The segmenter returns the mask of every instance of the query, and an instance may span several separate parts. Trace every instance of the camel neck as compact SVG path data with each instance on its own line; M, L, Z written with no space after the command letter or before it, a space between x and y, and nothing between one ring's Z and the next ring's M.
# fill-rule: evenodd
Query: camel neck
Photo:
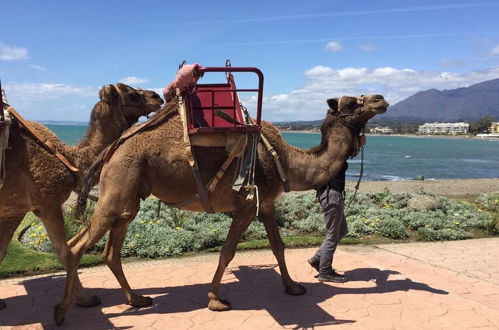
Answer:
M308 150L300 149L289 145L286 160L286 167L292 191L316 189L326 184L330 178L339 172L350 155L353 141L353 134L349 129L339 123L335 123L329 132L328 136L323 138L321 145Z
M76 146L67 147L67 151L68 155L77 167L84 172L90 167L95 159L104 148L116 140L128 126L124 118L114 115L118 112L112 110L108 105L100 105L109 107L110 108L105 111L100 110L99 116L92 116L86 135Z

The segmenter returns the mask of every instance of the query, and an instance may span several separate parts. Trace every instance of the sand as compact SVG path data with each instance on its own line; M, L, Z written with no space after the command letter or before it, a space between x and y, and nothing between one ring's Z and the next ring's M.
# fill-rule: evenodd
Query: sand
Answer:
M484 193L499 192L499 178L489 178L485 179L460 179L438 180L432 180L418 181L414 180L404 181L371 181L361 182L359 192L381 192L387 188L392 192L399 192L416 193L422 190L444 196L454 198L472 198ZM353 189L357 181L347 181L347 189Z

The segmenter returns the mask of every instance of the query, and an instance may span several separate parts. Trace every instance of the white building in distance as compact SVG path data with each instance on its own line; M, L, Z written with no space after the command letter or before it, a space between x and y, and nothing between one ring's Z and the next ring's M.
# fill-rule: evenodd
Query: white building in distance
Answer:
M460 134L467 134L469 130L469 123L461 122L456 123L426 123L418 127L418 134L449 134L453 135Z
M392 134L393 132L393 130L391 128L387 127L373 127L375 128L371 128L369 132L375 134Z

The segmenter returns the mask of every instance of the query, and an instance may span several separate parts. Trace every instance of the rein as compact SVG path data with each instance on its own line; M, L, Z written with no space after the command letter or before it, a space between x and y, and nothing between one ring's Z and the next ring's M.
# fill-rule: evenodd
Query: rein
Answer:
M359 177L355 187L354 193L350 199L347 206L347 208L348 210L355 199L357 193L360 187L360 185L364 172L364 147L363 145L360 149L361 155L361 165L359 173ZM362 135L364 135L364 129L362 132Z

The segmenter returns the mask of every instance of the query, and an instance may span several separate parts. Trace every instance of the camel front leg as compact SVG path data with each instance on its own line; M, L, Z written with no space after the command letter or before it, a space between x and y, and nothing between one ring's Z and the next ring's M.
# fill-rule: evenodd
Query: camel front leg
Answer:
M220 299L219 294L220 283L223 275L228 265L233 258L234 257L236 248L241 236L245 231L253 219L255 218L256 207L253 203L251 207L247 206L239 209L234 215L228 235L220 253L218 266L211 284L211 288L208 294L209 301L208 308L213 311L223 311L230 310L231 306L230 302Z
M78 280L77 271L82 257L86 251L88 249L96 244L112 226L111 227L112 221L118 218L118 216L112 212L104 211L97 209L92 218L88 223L86 227L82 228L78 234L68 241L69 251L67 265L67 275L64 296L62 302L58 304L54 307L54 317L57 325L61 325L64 320L66 311L67 311L71 303L73 292L77 285Z
M278 227L275 211L275 205L265 207L261 206L260 215L262 219L270 242L273 253L277 260L281 274L282 281L285 288L285 292L291 295L302 295L306 293L306 289L298 283L292 280L288 272L285 260L284 251L285 246L281 238Z
M4 259L7 253L8 247L14 233L16 229L19 225L24 217L24 215L15 217L7 218L0 218L0 263ZM6 303L0 298L0 309L6 308Z
M120 284L128 301L129 304L135 307L143 307L152 305L152 298L136 294L131 288L127 280L123 271L121 260L120 252L125 240L128 226L128 224L125 224L119 227L111 229L108 242L107 243L102 256L106 263L113 273Z
M67 238L64 227L64 219L61 207L56 205L47 210L43 209L36 212L36 213L40 218L46 229L55 253L66 271L68 268L68 262L69 248L66 242ZM75 285L77 305L81 307L92 307L100 305L101 301L97 296L89 294L87 290L84 289L78 277L76 277Z

